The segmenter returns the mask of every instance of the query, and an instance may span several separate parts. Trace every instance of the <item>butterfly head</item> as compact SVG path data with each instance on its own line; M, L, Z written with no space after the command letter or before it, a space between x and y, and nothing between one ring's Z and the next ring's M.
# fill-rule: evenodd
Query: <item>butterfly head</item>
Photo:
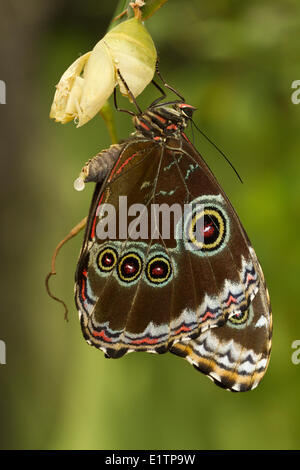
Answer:
M164 140L168 137L174 136L173 137L178 138L183 131L187 126L192 117L193 113L196 109L195 107L184 103L176 103L171 106L163 105L148 108L143 114L134 116L133 121L135 127L139 134L143 134L143 137L150 138L156 140Z
M186 103L181 103L175 106L180 110L180 111L185 118L190 119L192 119L193 115L194 112L197 108L193 106Z

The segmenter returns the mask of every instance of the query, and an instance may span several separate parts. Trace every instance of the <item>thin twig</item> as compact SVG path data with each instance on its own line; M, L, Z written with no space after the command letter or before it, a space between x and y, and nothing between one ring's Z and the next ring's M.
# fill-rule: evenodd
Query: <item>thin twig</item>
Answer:
M49 281L52 276L56 275L56 271L55 264L57 256L62 246L68 241L79 233L86 225L87 221L87 217L83 218L69 233L64 239L60 241L55 250L52 257L51 264L51 272L46 276L45 283L47 292L50 297L63 305L65 310L64 317L67 322L68 320L68 309L64 301L53 295L50 289L49 285Z

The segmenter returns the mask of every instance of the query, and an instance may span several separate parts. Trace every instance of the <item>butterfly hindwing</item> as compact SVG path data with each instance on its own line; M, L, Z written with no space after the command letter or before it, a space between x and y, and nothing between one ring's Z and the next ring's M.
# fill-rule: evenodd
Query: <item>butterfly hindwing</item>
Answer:
M257 269L259 273L260 283L258 292L247 310L228 319L224 325L217 328L206 329L195 340L180 341L173 345L169 351L184 358L198 370L207 375L219 386L232 391L247 391L255 388L262 378L268 365L271 350L272 328L272 317L269 296L260 267L257 263Z

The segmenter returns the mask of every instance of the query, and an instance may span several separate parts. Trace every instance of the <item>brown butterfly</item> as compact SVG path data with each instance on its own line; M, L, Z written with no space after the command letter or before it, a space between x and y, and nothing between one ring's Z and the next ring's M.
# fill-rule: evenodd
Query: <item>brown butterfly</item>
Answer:
M85 236L76 272L75 296L83 334L89 344L100 349L110 358L118 358L131 351L143 351L161 354L169 351L186 359L199 370L207 375L218 385L232 391L246 391L256 387L266 371L271 350L272 320L270 302L263 274L255 253L235 211L213 174L184 132L192 117L195 108L185 103L179 94L180 100L160 105L158 98L144 113L140 112L132 118L136 131L128 140L104 150L88 162L83 169L85 182L94 181L96 185L89 213ZM111 236L106 238L102 235L110 224ZM128 211L124 230L124 200ZM164 225L169 214L169 231Z

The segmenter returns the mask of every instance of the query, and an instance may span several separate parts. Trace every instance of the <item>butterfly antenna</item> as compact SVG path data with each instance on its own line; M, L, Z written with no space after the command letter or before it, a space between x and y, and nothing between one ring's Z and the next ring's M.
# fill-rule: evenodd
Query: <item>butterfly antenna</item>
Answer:
M194 131L194 128L193 127L194 123L191 119L191 127L192 139L193 145L195 141Z
M195 127L201 134L210 144L214 146L214 147L224 158L231 167L237 176L241 183L243 183L243 181L239 174L233 165L228 158L224 153L208 136L197 126L193 120L191 120L191 121Z

